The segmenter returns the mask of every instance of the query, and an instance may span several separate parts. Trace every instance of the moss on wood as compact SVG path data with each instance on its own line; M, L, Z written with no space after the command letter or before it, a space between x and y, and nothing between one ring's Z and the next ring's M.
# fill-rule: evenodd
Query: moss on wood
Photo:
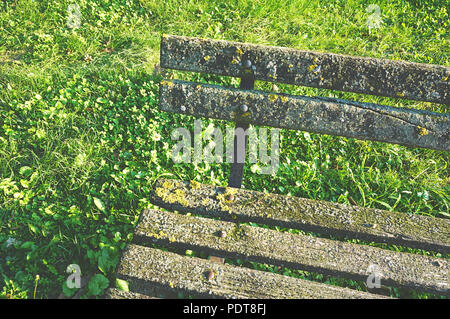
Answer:
M123 255L118 271L118 276L128 281L131 291L145 295L154 295L156 290L168 290L190 294L202 298L246 298L294 299L303 298L384 298L382 296L295 278L226 264L221 264L199 258L182 256L174 253L162 251L157 249L131 244ZM211 271L214 276L207 277Z
M147 238L155 238L154 234L162 230L167 233L167 237L175 238L174 245L184 250L203 251L210 254L224 257L245 259L249 261L265 263L349 278L349 279L366 281L368 275L367 270L370 265L377 264L382 274L381 279L384 285L412 288L418 290L444 294L448 293L449 284L448 275L450 268L450 264L448 260L406 253L401 253L378 248L305 235L278 232L274 230L215 220L153 210L146 210L135 232L140 242L145 242Z
M450 220L446 219L417 215L410 215L402 213L345 205L324 201L272 194L265 194L260 192L241 189L235 189L233 201L226 202L222 195L226 192L225 188L202 184L196 189L191 189L188 182L177 182L177 188L183 191L184 197L183 205L177 202L171 203L165 200L155 192L151 198L152 203L167 209L198 213L221 218L232 221L253 222L306 230L339 237L351 237L383 243L394 244L415 248L432 250L448 254L450 250ZM168 180L160 179L155 184L156 190ZM208 203L203 200L209 198Z
M259 80L284 83L383 96L450 104L450 86L448 79L450 72L450 67L436 65L415 63L382 59L358 57L336 54L297 50L289 48L266 46L217 40L211 40L169 35L161 38L161 66L165 68L217 74L221 75L238 77L241 73L241 61L250 60L255 68L255 78Z
M200 84L173 80L171 85L160 85L160 106L163 111L181 113L201 117L212 118L289 129L293 129L360 139L394 143L408 146L450 151L450 115L420 110L397 108L374 104L327 98L315 98L257 91L226 88L221 86ZM248 113L236 112L236 108L243 104L249 106Z

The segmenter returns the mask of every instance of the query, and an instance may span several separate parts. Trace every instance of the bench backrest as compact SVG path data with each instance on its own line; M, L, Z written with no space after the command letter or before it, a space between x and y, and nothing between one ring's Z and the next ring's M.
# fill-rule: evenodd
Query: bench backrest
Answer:
M164 35L161 40L161 68L207 73L244 78L251 73L252 79L383 96L431 102L450 105L450 67L433 65L305 51L286 48L256 45L233 42ZM446 114L331 98L296 96L280 93L231 88L220 86L173 80L163 80L160 87L160 107L165 111L271 127L300 130L360 139L386 142L430 149L450 151L450 114ZM248 110L242 110L241 105L248 105ZM252 62L246 66L247 60Z

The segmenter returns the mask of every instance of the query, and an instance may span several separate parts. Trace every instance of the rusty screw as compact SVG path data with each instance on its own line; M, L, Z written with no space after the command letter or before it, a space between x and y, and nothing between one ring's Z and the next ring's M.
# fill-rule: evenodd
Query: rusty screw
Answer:
M212 281L210 280L214 279L215 275L213 271L211 270L210 269L207 273L207 274L206 278L207 276L208 281Z
M225 197L227 201L233 201L234 199L234 195L232 194L227 194L229 195L225 195L227 196Z

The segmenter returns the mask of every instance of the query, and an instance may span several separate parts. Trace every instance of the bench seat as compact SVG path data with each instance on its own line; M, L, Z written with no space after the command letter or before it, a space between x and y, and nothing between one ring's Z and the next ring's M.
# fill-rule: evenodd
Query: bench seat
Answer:
M355 244L335 238L355 238L378 242L432 250L448 254L450 225L449 220L419 215L411 215L287 196L263 193L249 190L164 179L156 180L151 201L166 211L151 209L143 211L134 234L133 242L124 253L118 268L118 277L129 282L130 292L135 298L150 297L176 297L180 293L200 298L210 297L223 298L377 298L385 296L243 267L213 261L222 258L237 259L353 280L365 281L368 276L367 269L374 264L380 268L382 286L401 287L448 296L450 263L445 259L394 251L362 244ZM213 256L212 260L183 255L187 249L204 256ZM314 236L303 232L276 231L275 227L317 232ZM107 296L117 298L131 296L110 291Z

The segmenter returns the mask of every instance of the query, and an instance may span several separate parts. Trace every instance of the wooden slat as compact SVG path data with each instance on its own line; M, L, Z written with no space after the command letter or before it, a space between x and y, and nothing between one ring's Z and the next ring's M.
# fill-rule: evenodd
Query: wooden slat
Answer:
M217 256L245 259L251 261L265 263L348 278L365 282L369 274L367 270L370 265L378 265L379 269L382 274L381 281L383 285L404 287L438 293L448 294L450 262L447 260L406 253L401 253L369 246L353 244L298 234L294 234L267 229L208 219L154 210L144 210L135 232L135 238L143 242L150 242L154 241L180 248L204 251Z
M255 75L257 80L286 83L298 85L375 95L450 104L450 68L446 66L432 65L390 60L358 57L335 54L305 51L288 48L256 45L243 43L164 35L161 40L161 67L166 68L216 74L236 77L240 75L240 63L248 58L256 66Z
M146 295L148 290L150 295L154 294L155 288L182 292L203 298L256 298L267 299L330 298L384 298L377 295L290 277L226 264L220 264L199 258L182 256L171 252L167 252L157 249L131 244L122 257L118 271L118 277L129 282L130 291ZM208 281L206 274L210 271L214 272L214 277Z
M141 294L128 291L128 292L120 290L116 288L109 288L103 297L103 299L160 299L158 298Z
M400 245L415 248L432 250L448 254L450 250L450 220L425 216L408 214L354 206L349 206L325 201L313 200L296 197L271 194L241 189L216 187L211 185L178 181L174 180L160 179L155 182L154 191L151 197L151 203L170 210L176 210L186 212L193 212L209 216L220 217L224 220L233 221L252 222L317 232L329 236L357 238L377 242ZM234 200L227 200L228 194L233 194Z
M361 103L339 99L317 98L260 92L251 90L231 89L218 86L179 81L162 81L160 88L160 107L164 111L187 114L199 117L213 118L231 121L247 122L256 125L301 130L317 133L328 134L353 138L394 143L409 146L450 151L450 115L419 110L398 108L368 103ZM239 107L245 103L249 109L247 113L241 113Z

